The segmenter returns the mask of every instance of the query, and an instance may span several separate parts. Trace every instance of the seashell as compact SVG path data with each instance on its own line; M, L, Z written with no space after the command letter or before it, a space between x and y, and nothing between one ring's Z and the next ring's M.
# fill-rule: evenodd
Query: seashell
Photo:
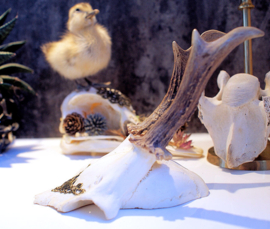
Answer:
M61 106L62 116L59 128L60 133L64 134L61 143L61 147L64 154L89 153L108 153L114 149L124 140L127 131L126 127L127 123L137 123L138 120L128 98L123 95L117 90L101 87L97 89L92 87L88 90L75 91L69 94L64 100ZM64 127L64 119L71 114L78 114L84 118L84 132L78 131L75 135L69 136ZM95 126L92 129L93 120L98 122L99 127ZM119 133L118 137L115 133ZM103 120L106 123L102 123Z
M209 98L202 95L199 101L199 117L202 123L204 124L213 140L216 154L226 162L229 168L234 168L244 163L252 161L265 149L270 130L268 123L269 111L267 111L267 103L270 97L265 97L263 101L259 100L262 93L258 79L252 75L246 74L237 74L231 77L224 71L221 71L218 77L218 83L220 90L216 97ZM266 95L266 90L264 92Z
M123 140L123 138L119 136L111 135L106 136L102 135L98 136L83 136L75 137L64 135L61 141L60 146L62 150L65 154L90 154L103 153L101 154L107 153L113 150L120 145Z

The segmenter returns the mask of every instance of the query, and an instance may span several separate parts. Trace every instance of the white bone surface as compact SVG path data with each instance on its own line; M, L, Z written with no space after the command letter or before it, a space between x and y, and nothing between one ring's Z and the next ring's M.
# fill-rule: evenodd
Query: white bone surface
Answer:
M116 216L120 208L145 208L149 209L175 206L188 201L208 195L208 188L200 177L172 161L167 162L157 163L155 155L143 151L132 144L127 138L120 146L110 153L89 166L81 173L74 185L83 183L82 188L87 191L81 195L66 194L57 192L47 191L36 196L35 203L42 205L52 206L61 212L67 212L73 210L82 206L94 203L103 211L107 219L111 219Z
M145 178L141 182L134 192L132 194L131 198L127 200L123 205L122 208L133 208L152 209L169 207L176 206L195 199L207 196L209 192L207 187L203 180L196 174L183 167L174 161L170 160L171 161L166 161L156 162Z
M209 98L202 95L199 101L199 117L201 121L206 127L213 140L216 154L226 162L228 167L231 168L236 167L246 162L252 161L263 151L266 146L270 130L268 123L268 115L264 107L264 102L259 99L261 92L259 81L256 77L248 74L237 74L228 79L228 74L222 70L218 77L218 83L220 90L216 97Z

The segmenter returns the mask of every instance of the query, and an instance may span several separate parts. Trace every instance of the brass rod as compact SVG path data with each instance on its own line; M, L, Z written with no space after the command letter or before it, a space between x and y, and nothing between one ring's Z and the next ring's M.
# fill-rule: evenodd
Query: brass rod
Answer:
M248 40L244 42L244 59L245 73L247 73L253 75L253 71L252 52L252 41L250 40ZM254 7L254 6L251 1L252 0L242 0L242 2L240 6L239 5L239 10L242 10L243 12L243 25L244 27L251 26L251 16L250 12Z

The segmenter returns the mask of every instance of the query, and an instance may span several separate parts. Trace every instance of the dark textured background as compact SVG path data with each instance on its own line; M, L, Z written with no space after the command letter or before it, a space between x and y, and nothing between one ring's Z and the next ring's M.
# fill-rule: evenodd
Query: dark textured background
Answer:
M98 74L93 78L101 82L111 81L114 88L118 89L132 99L133 105L138 114L150 114L162 99L166 92L169 82L173 67L173 55L171 45L172 41L176 41L181 47L187 49L190 45L192 28L197 28L200 33L210 29L215 29L225 32L242 25L242 13L238 9L239 1L234 0L117 0L91 0L92 7L101 10L96 19L107 28L112 38L112 59L107 69ZM28 82L38 93L37 97L28 96L20 105L21 126L17 135L21 137L53 137L60 136L58 129L60 114L60 106L65 96L75 89L75 83L64 79L50 69L43 56L40 49L41 44L59 39L65 28L69 8L80 1L74 0L1 0L0 7L0 13L11 7L12 11L8 19L13 18L18 12L19 18L17 24L5 42L27 39L27 43L17 54L13 61L29 66L34 70L35 74L23 74L18 76ZM270 15L269 0L252 0L255 7L252 11L252 25L259 28L265 32L265 37L256 39L253 43L254 75L259 77L262 87L265 74L269 71L270 57ZM239 45L225 60L209 81L205 95L214 96L218 91L216 83L217 73L222 69L226 70L230 75L243 72L243 47ZM194 132L206 131L195 114L189 125L189 131Z

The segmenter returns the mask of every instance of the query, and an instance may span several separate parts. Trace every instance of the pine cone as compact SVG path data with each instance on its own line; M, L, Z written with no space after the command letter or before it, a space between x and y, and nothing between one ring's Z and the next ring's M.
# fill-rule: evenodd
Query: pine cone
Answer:
M110 102L114 104L117 103L121 106L125 106L129 107L131 106L131 102L129 98L128 98L119 91L118 90L104 87L99 87L101 88L98 88L97 94L101 95L104 99L108 99Z
M98 113L94 114L92 114L88 115L86 119L84 119L84 123L85 131L86 132L90 135L100 135L105 131L107 126L106 119L104 116Z
M73 112L72 114L68 114L64 120L63 125L65 130L67 134L71 135L75 135L78 132L83 132L84 130L84 119L80 114Z

